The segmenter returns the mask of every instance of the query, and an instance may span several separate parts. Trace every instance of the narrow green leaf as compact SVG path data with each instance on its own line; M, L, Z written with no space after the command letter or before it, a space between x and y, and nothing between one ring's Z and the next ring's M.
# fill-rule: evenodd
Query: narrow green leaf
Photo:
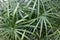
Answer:
M19 3L17 3L17 5L13 13L13 15L14 17L19 7Z
M22 19L17 21L16 20L16 24L20 23L21 22L26 20L27 19Z

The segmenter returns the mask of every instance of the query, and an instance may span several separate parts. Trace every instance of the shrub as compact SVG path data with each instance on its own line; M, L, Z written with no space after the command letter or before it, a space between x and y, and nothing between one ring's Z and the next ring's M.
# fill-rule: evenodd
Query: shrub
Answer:
M3 37L4 39L5 40L60 40L60 20L59 22L60 18L60 10L59 12L60 8L60 1L58 0L8 0L6 1L0 1L0 6L1 4L0 9L0 37L1 39L0 40L2 40Z

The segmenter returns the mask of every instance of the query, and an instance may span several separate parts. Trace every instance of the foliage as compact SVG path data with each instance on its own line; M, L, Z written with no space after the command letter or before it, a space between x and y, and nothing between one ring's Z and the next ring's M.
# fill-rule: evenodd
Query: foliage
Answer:
M60 10L59 12L60 8L60 0L8 0L6 1L0 1L0 6L1 4L0 9L0 38L1 38L0 40L2 40L2 39L5 40L60 40L60 20L59 22L60 18Z

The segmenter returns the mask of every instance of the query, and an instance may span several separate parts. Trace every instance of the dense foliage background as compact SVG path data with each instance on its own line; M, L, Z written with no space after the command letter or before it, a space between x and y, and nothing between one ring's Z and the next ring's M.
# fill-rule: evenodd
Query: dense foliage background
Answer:
M60 40L60 0L0 0L0 40Z

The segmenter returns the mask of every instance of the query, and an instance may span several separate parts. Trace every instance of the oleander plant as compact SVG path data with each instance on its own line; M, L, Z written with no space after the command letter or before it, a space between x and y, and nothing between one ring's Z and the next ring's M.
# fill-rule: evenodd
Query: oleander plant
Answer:
M60 0L0 0L0 40L60 40Z

